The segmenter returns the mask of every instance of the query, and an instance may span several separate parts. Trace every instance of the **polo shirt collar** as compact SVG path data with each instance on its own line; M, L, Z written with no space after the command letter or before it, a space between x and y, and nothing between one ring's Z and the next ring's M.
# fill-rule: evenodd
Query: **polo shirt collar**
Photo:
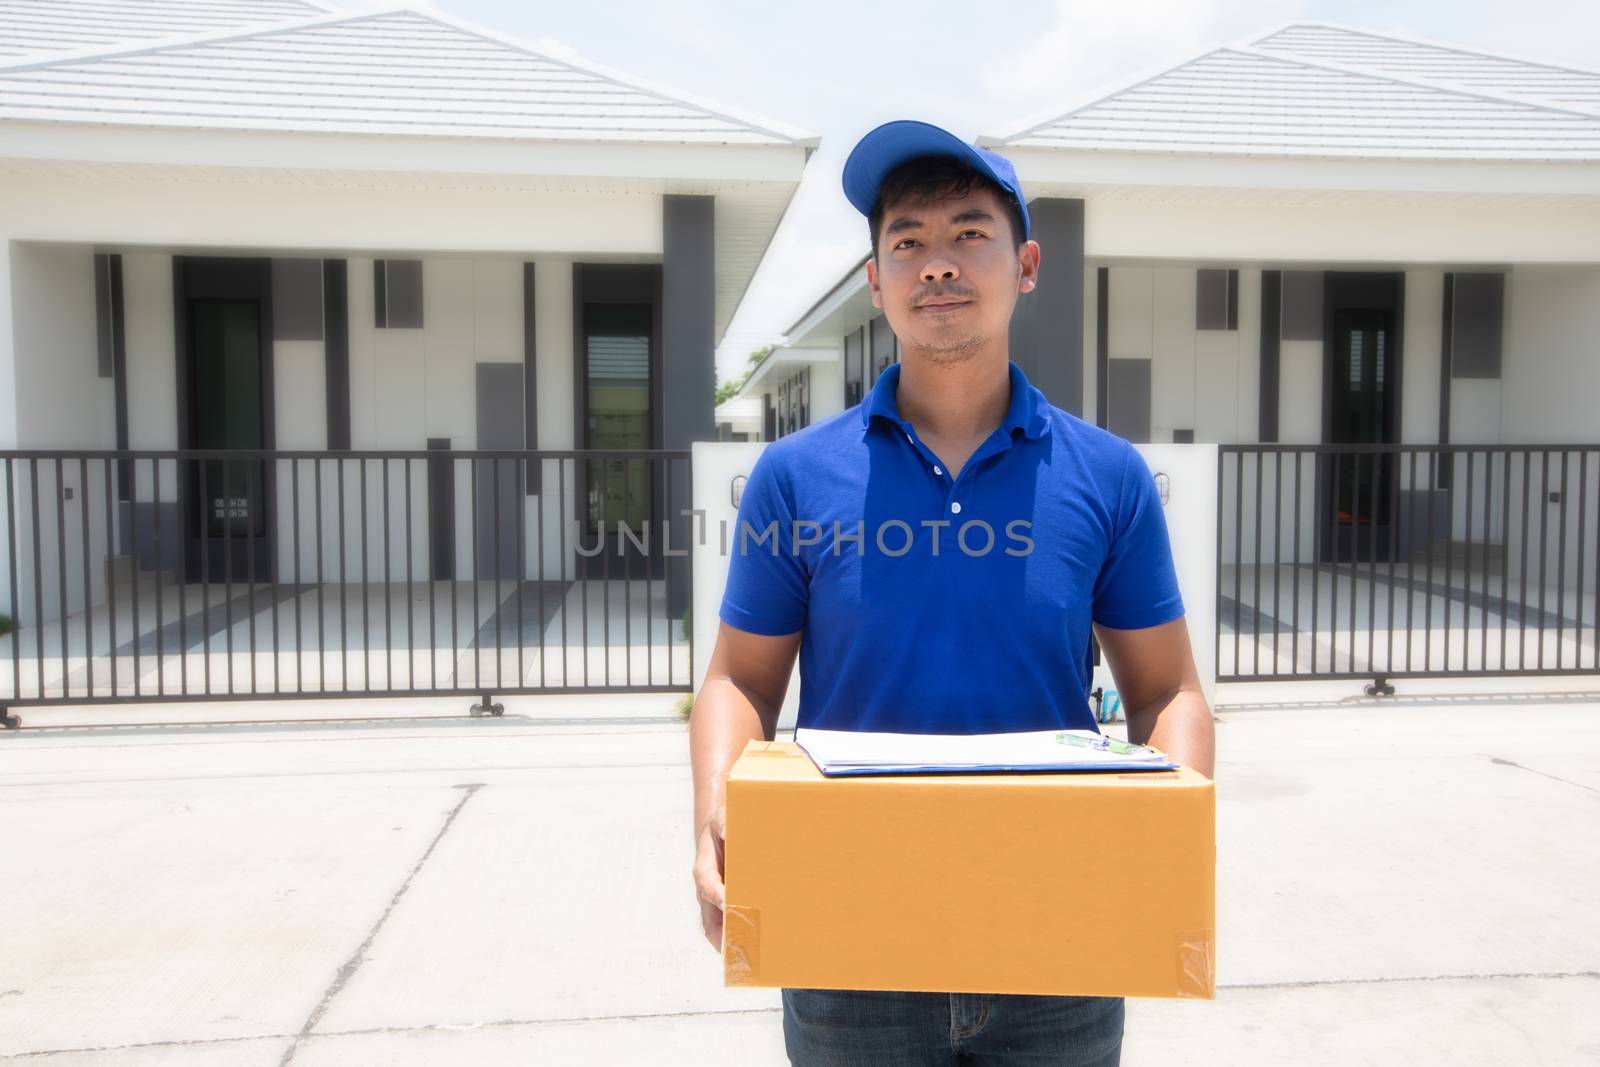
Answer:
M1029 382L1015 361L1008 360L1010 391L1009 405L1002 426L1008 435L1020 427L1027 439L1037 439L1045 435L1049 430L1048 402L1042 393ZM877 416L886 419L903 431L909 431L910 423L900 416L896 400L896 391L903 364L896 362L886 368L860 405L864 434Z

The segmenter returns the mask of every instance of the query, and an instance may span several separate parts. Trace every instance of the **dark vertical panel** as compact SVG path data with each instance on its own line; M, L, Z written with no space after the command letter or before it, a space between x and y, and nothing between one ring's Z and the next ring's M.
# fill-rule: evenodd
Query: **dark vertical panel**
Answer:
M387 291L386 301L387 311L387 327L392 328L422 328L424 324L423 306L423 265L421 260L400 260L386 260Z
M763 393L761 398L763 407L762 424L762 440L770 442L777 438L777 418L770 393Z
M863 330L859 327L844 337L844 352L845 406L849 407L860 403L864 395L864 380L862 360L862 344Z
M327 447L331 450L347 450L351 448L351 432L347 261L340 259L323 260L323 330L325 354Z
M669 195L664 198L662 299L663 311L663 362L661 378L663 407L662 448L685 449L695 440L709 440L713 438L715 261L714 256L714 197Z
M868 323L870 343L870 357L872 365L871 378L875 382L893 361L895 338L891 327L885 315L880 313Z
M304 258L274 258L271 262L271 283L273 298L273 333L277 340L322 340L324 335L323 278L319 260Z
M1452 349L1452 376L1457 378L1498 379L1501 375L1505 275L1499 273L1456 273Z
M129 449L129 430L122 259L119 253L107 256L107 270L110 336L112 361L116 449L123 450ZM131 501L133 497L133 466L131 460L120 460L118 470L118 499Z
M1011 319L1010 337L1011 357L1054 406L1080 416L1083 410L1084 258L1084 200L1072 198L1039 198L1028 203L1034 238L1040 244L1043 264L1035 291L1020 295Z
M1264 269L1261 276L1259 402L1259 440L1263 443L1276 443L1279 439L1280 384L1281 372L1281 303L1282 271Z
M1133 443L1148 443L1151 438L1151 361L1147 359L1110 359L1110 397L1109 430Z
M1222 330L1228 328L1228 296L1227 292L1228 272L1222 269L1197 269L1195 273L1196 287L1196 308L1195 329L1200 330Z
M387 277L386 260L376 259L373 261L374 277L373 291L374 295L374 328L386 328L388 324L387 305Z
M661 371L661 447L671 450L688 449L693 441L713 440L715 375L715 199L708 196L668 195L663 198L663 262L661 312L663 347ZM688 518L683 513L690 507L688 477L674 477L666 481L670 488L666 505L673 544L689 544ZM667 559L667 613L674 620L681 615L691 596L687 556Z
M1441 337L1440 378L1438 443L1449 443L1450 437L1451 392L1453 349L1455 286L1455 273L1445 272L1443 279Z
M526 261L523 265L523 335L524 343L523 376L524 440L521 447L530 450L537 450L537 389L536 372L537 360L535 263ZM530 495L539 493L542 472L540 463L530 460L526 464L525 492Z
M1282 276L1281 307L1282 340L1323 340L1324 271L1283 271Z
M1230 268L1226 273L1226 303L1225 330L1238 330L1238 290L1239 270Z
M866 384L867 389L872 389L878 381L878 364L876 339L872 327L872 319L861 325L861 359L862 373L866 374L866 378L862 379Z
M524 503L514 463L505 459L497 461L486 459L480 463L476 487L478 516L477 545L480 572L489 577L516 577L517 509ZM520 450L524 438L522 364L480 362L476 364L476 448L480 450Z
M1097 325L1096 332L1096 424L1102 428L1108 427L1109 397L1109 269L1101 266L1097 271L1096 316Z
M454 463L450 457L451 442L449 438L428 438L426 449L443 453L440 457L429 457L427 462L430 563L430 578L435 579L453 579L455 575L455 522Z

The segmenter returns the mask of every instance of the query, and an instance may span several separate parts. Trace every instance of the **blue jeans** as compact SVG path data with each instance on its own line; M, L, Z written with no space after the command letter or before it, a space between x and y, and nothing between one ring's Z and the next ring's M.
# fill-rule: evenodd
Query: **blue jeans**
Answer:
M1055 1067L1118 1067L1124 1026L1124 999L1119 997L965 994L784 988L782 992L784 1037L789 1060L798 1067L934 1067L938 1065L1051 1065Z

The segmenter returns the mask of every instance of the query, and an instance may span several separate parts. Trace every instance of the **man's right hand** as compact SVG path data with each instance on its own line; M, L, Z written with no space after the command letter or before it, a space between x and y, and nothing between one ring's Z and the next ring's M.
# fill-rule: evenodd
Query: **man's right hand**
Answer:
M722 950L724 893L724 857L725 805L718 805L699 835L693 872L700 907L703 931L709 943L720 954Z

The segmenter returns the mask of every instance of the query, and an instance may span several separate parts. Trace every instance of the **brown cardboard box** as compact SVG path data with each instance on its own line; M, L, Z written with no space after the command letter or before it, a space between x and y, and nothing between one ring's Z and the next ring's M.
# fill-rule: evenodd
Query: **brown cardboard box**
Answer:
M1192 769L1119 773L905 775L825 778L796 744L752 741L729 773L726 801L724 956L726 985L747 986L1201 998L1214 997L1214 791L1212 781Z

